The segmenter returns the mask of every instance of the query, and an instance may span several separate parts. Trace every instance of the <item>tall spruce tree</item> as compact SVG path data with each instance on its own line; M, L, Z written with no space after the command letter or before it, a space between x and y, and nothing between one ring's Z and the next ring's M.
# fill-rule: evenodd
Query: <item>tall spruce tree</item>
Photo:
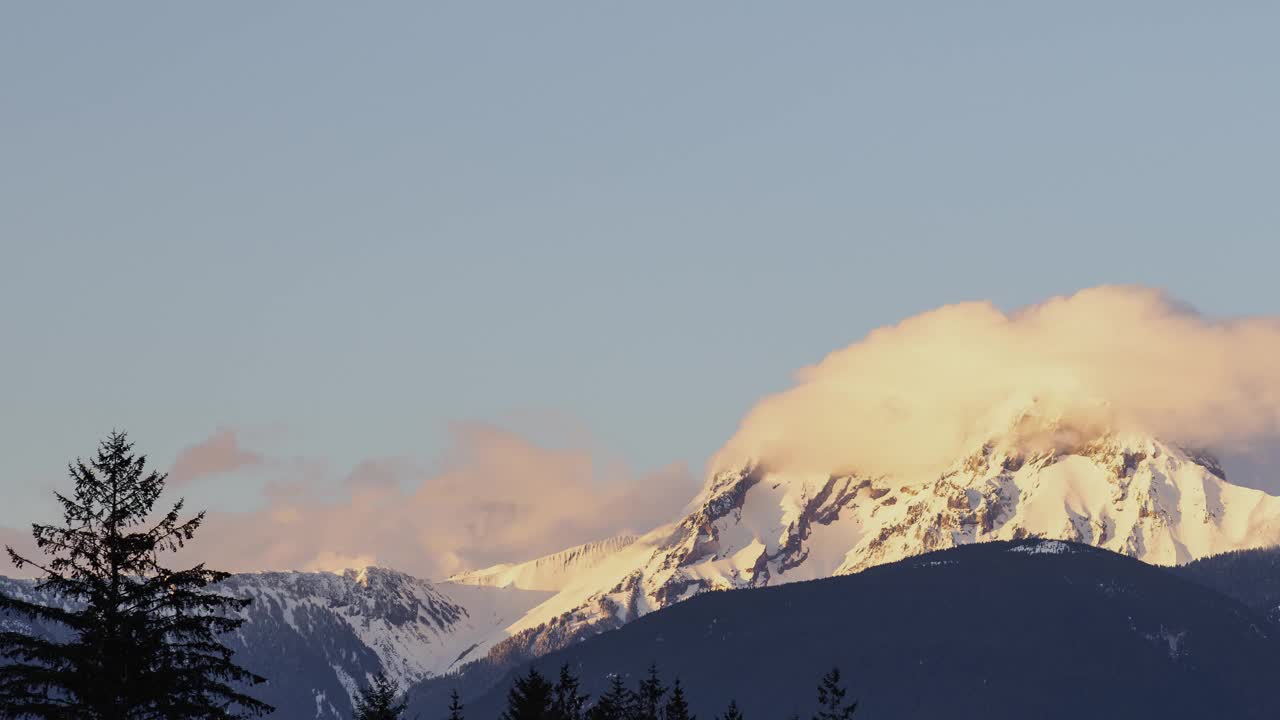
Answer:
M16 568L35 567L42 575L37 587L67 601L69 609L50 607L0 595L0 609L39 621L64 626L70 639L63 642L11 632L0 632L0 717L93 720L142 720L180 718L218 720L267 714L274 709L237 689L265 681L232 662L232 653L219 638L244 622L233 614L250 602L205 590L229 575L200 566L175 571L160 565L161 553L176 551L191 540L204 519L203 512L183 521L181 499L156 519L152 513L165 485L166 475L147 470L145 456L135 455L125 433L113 432L102 442L92 462L76 461L68 467L75 489L70 496L54 493L63 510L62 526L33 524L32 533L37 547L48 558L38 562L5 548Z
M689 709L679 677L674 680L670 695L664 707L664 720L696 720L696 718L690 714Z
M660 715L662 708L662 699L666 694L667 690L660 677L656 662L652 662L648 669L646 677L639 683L636 695L636 720L660 720Z
M838 668L834 668L822 678L818 690L818 700L819 710L814 716L814 720L847 720L853 716L857 707L857 701L845 704L844 700L847 692L841 683L841 675Z
M548 720L552 717L553 687L536 669L531 668L528 674L517 678L508 694L507 708L501 716L502 720Z
M611 675L610 688L591 709L588 714L589 720L633 720L636 704L634 693L626 687L620 675Z
M724 714L720 718L720 720L743 720L743 715L736 704L736 700L731 700Z
M579 681L570 670L568 664L563 664L560 669L558 680L554 688L554 694L551 717L555 720L584 720L584 710L588 697L579 692Z
M371 684L359 690L355 701L354 720L399 720L407 706L407 699L402 697L397 683L386 676L385 672L380 670L373 676Z
M457 689L452 689L450 696L449 715L447 720L464 720L463 711L463 705L461 704L459 695Z

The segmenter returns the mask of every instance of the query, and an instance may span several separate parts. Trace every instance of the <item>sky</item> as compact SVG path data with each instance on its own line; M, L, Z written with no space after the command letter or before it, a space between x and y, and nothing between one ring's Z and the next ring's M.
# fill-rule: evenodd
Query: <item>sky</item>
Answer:
M1280 314L1275 286L1280 160L1280 52L1273 41L1280 9L1270 3L821 3L800 7L761 3L639 3L247 3L191 4L10 4L0 9L0 454L0 528L53 519L49 490L66 486L64 467L114 428L124 429L195 505L243 519L301 494L336 514L386 484L440 509L447 554L423 573L478 564L647 523L679 507L761 398L793 386L797 372L876 329L939 307L980 300L1005 313L1095 285L1135 284L1159 289L1211 319ZM307 558L302 550L277 561L318 566L368 557ZM485 542L512 512L525 519L511 538ZM637 508L609 522L582 519Z

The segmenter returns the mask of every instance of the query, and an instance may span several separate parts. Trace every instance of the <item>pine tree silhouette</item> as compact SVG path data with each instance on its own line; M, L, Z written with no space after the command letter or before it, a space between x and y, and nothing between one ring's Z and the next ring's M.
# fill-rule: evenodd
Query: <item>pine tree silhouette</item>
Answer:
M615 674L611 678L610 688L591 709L588 714L589 720L631 720L635 711L636 702L634 693L626 688L620 676Z
M568 664L563 664L560 669L558 680L554 688L554 694L551 717L555 720L584 720L584 710L588 697L579 693L579 680L570 672Z
M636 720L660 720L660 713L662 709L662 700L667 691L660 678L656 662L649 666L647 676L640 683L636 695Z
M664 709L664 716L665 720L696 720L696 718L689 713L689 707L685 698L683 688L678 676L674 681L670 694Z
M725 712L721 717L720 720L743 720L743 715L740 711L736 703L736 700L731 700Z
M508 694L507 710L501 716L502 720L548 720L552 717L553 687L536 669L531 668L528 674L517 679Z
M841 676L838 668L834 668L824 676L818 688L818 700L819 710L814 716L814 720L847 720L853 716L857 707L856 701L844 705L846 690L841 684Z
M463 712L463 706L460 702L458 691L453 688L450 695L449 715L447 720L464 720Z
M160 566L160 554L181 549L202 524L204 512L183 521L181 499L157 519L151 515L165 485L166 475L147 470L145 456L135 455L125 433L112 432L89 463L79 460L68 466L75 490L70 496L54 493L63 510L63 526L33 524L35 544L49 558L40 563L6 548L15 567L32 566L43 573L37 587L67 600L73 608L48 607L0 595L0 610L65 627L71 639L63 642L11 632L0 632L0 718L73 718L89 720L196 718L217 720L267 714L274 709L235 688L265 681L233 663L232 654L219 637L244 623L233 614L250 602L204 590L229 576L201 565L177 571Z
M384 672L380 670L373 677L371 684L359 691L355 700L355 720L398 720L407 707L407 701L401 697L399 688L396 682L388 678Z

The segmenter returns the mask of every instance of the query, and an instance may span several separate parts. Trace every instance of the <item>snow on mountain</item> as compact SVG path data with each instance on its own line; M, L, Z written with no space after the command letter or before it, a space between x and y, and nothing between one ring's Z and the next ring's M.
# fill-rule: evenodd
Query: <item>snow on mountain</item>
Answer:
M932 550L986 541L1041 537L1075 541L1113 550L1153 564L1171 565L1223 551L1280 544L1280 497L1229 483L1214 456L1140 434L1071 426L1060 420L1023 411L1001 429L978 437L969 451L938 476L922 481L847 473L821 475L777 472L755 463L714 473L688 515L594 559L591 566L558 581L558 592L507 629L516 643L545 648L549 636L568 643L708 590L763 586L846 574Z
M522 563L505 563L475 571L460 573L450 577L448 581L455 584L501 587L511 587L529 590L560 591L576 577L600 564L603 560L635 541L637 537L630 535L622 535L604 540L588 543Z
M253 600L245 612L251 625L281 622L305 637L317 631L321 623L336 620L346 626L363 646L374 652L388 675L399 681L415 680L441 664L441 659L453 645L456 629L468 620L466 610L442 595L429 584L401 574L376 568L367 568L361 571L349 570L342 574L283 572L237 575L227 581L223 587L231 594ZM350 693L368 680L363 677L355 677L349 663L335 662L331 664L343 687Z
M586 544L533 560L462 573L438 584L379 567L332 573L281 572L235 575L224 584L228 592L253 599L231 644L246 667L273 679L262 698L282 708L277 717L342 717L349 713L351 693L380 668L406 687L479 661L480 675L496 683L513 664L562 648L708 590L764 586L843 575L930 551L986 541L1036 537L1074 541L1109 549L1155 564L1176 564L1224 551L1280 544L1280 498L1230 483L1213 456L1138 433L1074 426L1061 419L1025 411L1012 413L972 439L969 450L932 478L905 478L849 472L799 473L750 461L714 472L682 518L637 537L623 536ZM0 592L31 595L29 582L0 580ZM17 619L0 616L0 626L45 634L50 628L16 628Z
M0 594L13 599L66 609L74 607L77 603L70 602L51 593L37 590L35 581L28 579L16 579L0 577ZM54 623L47 623L37 619L17 616L0 610L0 632L18 632L26 634L44 636L64 640L69 638L68 630Z
M364 648L370 649L387 675L405 687L419 680L452 670L466 654L501 638L503 628L545 597L545 593L509 590L463 588L431 582L389 569L370 567L359 570L347 570L342 573L277 572L235 575L223 584L228 593L254 600L245 611L250 626L281 621L305 637L317 632L317 619L344 624ZM367 682L368 678L352 674L341 661L332 665L348 694Z
M1280 701L1272 682L1280 666L1280 629L1237 601L1160 569L1105 551L1066 541L1024 540L950 548L845 576L792 584L762 592L707 593L600 637L589 638L546 657L510 669L506 679L534 668L553 676L563 663L580 670L583 692L599 698L615 675L635 681L655 662L667 678L679 676L698 717L713 718L731 697L753 717L782 719L811 702L815 680L836 664L848 682L849 698L861 701L854 718L981 718L988 720L1111 718L1280 718ZM494 718L505 708L508 682L462 692L469 717ZM435 718L448 699L448 682L431 695L426 687L408 713ZM1242 585L1280 576L1269 562L1266 571L1235 575ZM1227 578L1205 567L1211 577Z
M352 695L380 669L406 688L426 678L446 673L508 636L504 629L548 596L548 592L435 583L388 569L370 567L338 574L319 572L272 572L232 575L218 590L253 600L242 612L247 622L225 639L241 664L270 681L251 690L254 695L278 707L275 718L350 718ZM35 589L35 581L0 578L0 593L44 604L67 605ZM66 631L0 612L0 629L57 637Z

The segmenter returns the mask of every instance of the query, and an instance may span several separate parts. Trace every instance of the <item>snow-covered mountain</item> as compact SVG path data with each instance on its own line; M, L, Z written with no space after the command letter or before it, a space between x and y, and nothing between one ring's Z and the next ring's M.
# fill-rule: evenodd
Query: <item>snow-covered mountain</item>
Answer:
M773 468L752 459L714 471L682 517L642 535L608 538L533 560L463 573L437 584L379 567L339 574L290 572L237 575L226 582L226 591L255 600L245 612L248 621L230 641L242 663L273 681L258 694L281 709L276 718L345 717L353 690L380 668L431 703L442 684L431 680L465 668L464 675L446 681L479 693L520 662L549 653L709 590L756 587L844 575L930 551L986 541L1044 537L1088 543L1155 564L1176 564L1224 551L1280 544L1280 498L1230 482L1213 456L1139 433L1077 427L1027 410L979 434L949 467L924 479L846 472L815 473ZM0 579L0 593L31 593L30 584ZM0 626L14 627L15 619L0 616ZM23 631L54 632L33 626Z
M850 699L860 701L855 718L981 718L991 720L1110 718L1274 718L1280 716L1280 698L1273 681L1280 668L1280 628L1238 601L1159 568L1095 548L1054 540L1022 540L951 548L839 577L756 590L705 594L510 670L516 676L533 667L552 677L563 663L578 670L584 692L599 698L615 675L636 683L655 662L665 679L679 677L694 714L715 718L731 697L753 718L810 717L815 679L837 665L846 679ZM463 695L469 717L496 718L506 705L507 682ZM440 718L448 697L424 697L408 713ZM1261 576L1280 577L1271 566Z
M268 684L251 689L253 695L278 707L273 718L349 718L353 691L367 683L374 672L382 670L406 688L428 677L448 673L506 637L504 629L550 594L528 590L435 583L387 569L372 567L338 574L319 572L273 572L234 575L221 585L221 592L254 600L243 611L246 622L226 640L240 664L269 679ZM47 604L65 604L35 589L33 581L0 578L0 593ZM57 636L61 630L0 613L0 629Z
M507 656L531 656L613 627L708 590L764 586L847 574L928 551L985 541L1039 537L1071 540L1106 548L1154 564L1171 565L1225 551L1280 544L1280 498L1229 482L1212 454L1177 446L1143 434L1081 429L1059 420L1024 411L998 430L978 437L967 452L939 475L923 481L855 473L801 474L774 470L754 462L713 473L686 517L600 553L545 586L557 593L504 630L513 636L498 647ZM494 577L517 587L521 574L537 575L527 566L502 566L459 578L470 582Z
M495 587L511 587L529 590L560 591L575 578L587 573L606 559L635 541L637 536L622 535L600 541L592 542L522 563L504 563L480 570L460 573L449 578L449 583Z
M487 590L433 583L392 570L370 567L338 573L277 572L235 575L223 584L224 592L254 600L245 610L247 621L242 636L258 632L265 626L283 624L305 637L333 631L335 625L376 656L379 667L404 687L421 679L453 670L467 653L488 643L496 631L522 614L542 596L531 592ZM341 649L329 659L339 681L349 693L367 682L367 668L354 660L358 655Z

